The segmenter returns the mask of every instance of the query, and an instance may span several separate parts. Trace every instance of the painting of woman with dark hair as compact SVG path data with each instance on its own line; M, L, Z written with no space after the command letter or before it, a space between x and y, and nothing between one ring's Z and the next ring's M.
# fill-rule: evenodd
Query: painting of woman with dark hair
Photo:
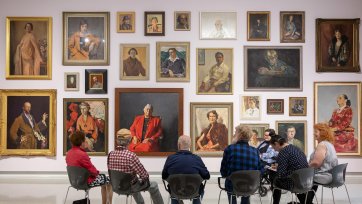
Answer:
M334 30L334 37L333 37L329 46L328 51L330 63L330 65L335 66L345 66L348 62L350 53L348 37L345 35L343 35L339 29L335 29L337 30Z

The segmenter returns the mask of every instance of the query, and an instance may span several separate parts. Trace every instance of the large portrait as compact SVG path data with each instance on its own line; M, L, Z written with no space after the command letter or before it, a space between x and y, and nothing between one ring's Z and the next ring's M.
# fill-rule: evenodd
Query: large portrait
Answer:
M307 152L307 121L296 121L292 120L294 121L276 121L276 132L281 136L285 138L287 138L289 144L291 144L297 147L301 150L306 154Z
M63 12L63 65L68 66L86 66L109 65L109 16L110 16L109 12Z
M284 99L267 99L267 114L284 114Z
M233 103L191 103L190 112L191 122L190 120L191 136L192 144L191 151L197 154L205 156L222 156L224 149L230 144L233 131Z
M351 156L356 155L361 155L361 134L360 130L361 120L361 82L314 82L314 123L328 123L334 132L334 139L335 137L334 147L339 155L347 155Z
M71 149L70 135L77 131L81 131L86 135L85 142L85 150L89 155L98 156L103 156L108 154L108 124L109 126L108 117L108 99L104 98L64 98L63 101L63 156Z
M245 46L244 49L245 57L244 64L244 87L245 91L302 91L302 47L298 46Z
M145 12L144 19L144 30L145 36L165 36L165 12L163 11L154 11L150 12Z
M190 31L191 29L191 12L189 11L175 11L174 14L174 30L177 31Z
M183 134L183 88L116 88L115 93L115 132L123 128L131 130L132 140L128 150L136 153L137 155L154 156L163 156L168 155L178 150L177 143L179 136Z
M316 72L360 72L359 57L359 30L360 18L356 19L316 19Z
M232 39L233 40L237 39L237 13L235 12L200 12L200 39L224 40L228 40Z
M270 12L268 11L248 11L247 14L247 26L248 24L247 31L247 40L250 41L270 41Z
M77 72L65 72L64 75L64 90L67 91L79 91L79 73Z
M245 120L260 120L261 116L261 98L262 97L253 95L254 96L249 95L247 96L240 96L240 119Z
M197 48L197 94L232 94L233 92L232 82L233 78L233 48Z
M149 62L149 44L121 44L120 47L120 79L123 80L149 80L149 69L150 71Z
M6 79L52 79L52 17L6 17Z
M303 11L281 11L280 14L280 42L283 43L304 43L305 41L305 12Z
M135 31L135 21L136 23L135 15L136 17L135 12L117 12L117 32L120 33L134 33Z
M2 121L0 124L1 135L0 140L0 155L33 156L56 156L56 90L52 89L45 89L39 90L35 89L29 90L17 90L0 90L0 120Z
M306 116L307 114L307 98L305 97L289 97L289 116Z
M173 82L190 82L190 42L157 42L156 45L157 49L156 70L156 81Z
M88 94L106 94L107 92L107 86L108 82L107 75L107 70L105 69L85 69L85 93Z

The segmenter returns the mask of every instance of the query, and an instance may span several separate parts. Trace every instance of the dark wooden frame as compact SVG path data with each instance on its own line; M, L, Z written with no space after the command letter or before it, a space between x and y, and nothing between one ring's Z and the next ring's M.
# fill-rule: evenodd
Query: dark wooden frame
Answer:
M284 99L267 99L267 114L284 114ZM279 103L281 107L281 110L279 111L275 110L275 111L270 109L269 106L269 105L273 103Z
M108 85L107 70L105 69L86 69L85 72L85 93L88 94L107 94L107 83ZM102 75L103 79L103 83L102 81L103 86L101 89L97 89L91 88L90 83L91 83L91 79L90 79L92 75L96 75L94 74L101 75Z
M145 11L144 16L144 35L147 36L165 36L165 12L163 11ZM153 15L151 14L160 15L162 16L162 23L161 28L162 26L162 32L158 33L148 33L147 29L148 25L148 15Z

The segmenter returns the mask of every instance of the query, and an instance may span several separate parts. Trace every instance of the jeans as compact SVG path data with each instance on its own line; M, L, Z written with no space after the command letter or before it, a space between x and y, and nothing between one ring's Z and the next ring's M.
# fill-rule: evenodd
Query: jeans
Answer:
M150 194L152 200L154 204L164 204L162 197L158 188L158 186L157 182L151 181L150 182L150 187L147 189L146 189ZM138 192L133 194L134 200L135 200L137 204L143 204L145 203L143 198L140 192ZM136 184L132 185L132 190L135 191L144 189L145 185L147 185L147 183L142 184L138 182Z
M226 179L225 183L225 187L227 191L229 204L236 204L236 196L232 196L234 195L228 192L233 192L233 189L231 181L228 179ZM246 196L248 197L242 197L240 204L250 204L250 196ZM230 200L231 198L231 202Z

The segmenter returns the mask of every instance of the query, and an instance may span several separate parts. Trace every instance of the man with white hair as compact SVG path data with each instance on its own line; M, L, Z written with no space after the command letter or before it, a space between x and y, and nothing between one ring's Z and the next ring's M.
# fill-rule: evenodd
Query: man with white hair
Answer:
M190 137L186 135L181 135L178 140L178 149L179 151L172 155L168 156L162 172L162 179L165 180L170 176L168 175L177 174L200 174L201 177L206 180L210 178L210 174L205 165L200 157L190 152L191 141ZM192 204L197 204L201 203L200 199L194 199ZM204 186L200 186L200 194L203 195L204 191ZM176 200L172 200L172 204L177 204L180 203Z
M130 150L134 152L159 152L159 146L158 139L162 134L161 119L152 115L153 111L153 107L151 104L147 104L144 108L144 114L135 117L134 121L130 128L131 133L132 137L132 142L129 147Z
M109 153L107 161L107 165L109 170L116 170L125 173L129 173L135 176L131 182L131 189L134 191L140 191L147 188L149 184L149 188L146 190L150 193L153 203L158 204L164 204L163 200L159 190L157 182L149 181L149 175L140 161L136 154L128 150L128 147L132 139L131 132L127 129L122 129L117 132L117 136L116 143L117 141L117 146L115 150ZM145 202L140 192L133 194L133 196L137 204L144 204Z

